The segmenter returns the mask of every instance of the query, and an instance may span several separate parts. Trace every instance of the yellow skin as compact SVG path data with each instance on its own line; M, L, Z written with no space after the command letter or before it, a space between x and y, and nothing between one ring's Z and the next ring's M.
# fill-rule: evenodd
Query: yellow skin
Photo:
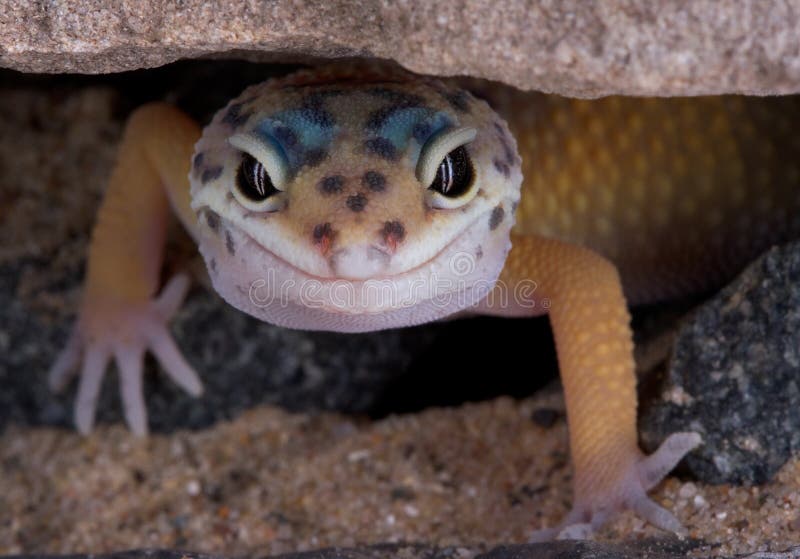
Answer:
M626 507L664 529L685 533L677 519L645 496L701 438L696 433L674 433L649 457L638 450L633 346L624 291L636 302L647 302L704 289L719 283L764 247L798 232L798 164L776 165L791 160L790 123L797 121L793 100L746 100L739 98L569 100L496 88L484 90L497 112L456 85L381 67L341 65L302 72L250 88L218 113L204 130L175 108L162 104L147 105L131 115L92 239L83 305L70 340L50 372L51 385L63 386L78 367L81 373L75 417L80 432L91 430L100 382L112 356L119 366L127 422L138 435L148 431L141 380L143 351L152 350L167 373L191 394L200 394L202 385L165 328L184 296L189 280L178 275L158 294L164 233L170 206L198 244L215 289L233 305L264 320L291 327L358 332L419 323L462 312L521 316L550 313L566 398L575 479L573 511L560 527L535 533L533 538L583 537ZM457 150L466 151L472 175L458 195L435 192L435 178L449 161L458 170ZM243 175L273 182L264 199L248 198ZM333 286L344 286L350 297L338 300ZM372 282L388 289L376 297Z

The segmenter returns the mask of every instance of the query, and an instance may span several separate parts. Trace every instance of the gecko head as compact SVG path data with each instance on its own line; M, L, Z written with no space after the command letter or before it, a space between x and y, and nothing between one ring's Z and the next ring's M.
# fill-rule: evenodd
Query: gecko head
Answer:
M192 206L198 217L200 247L215 289L232 305L267 322L295 328L344 331L364 331L428 322L476 305L494 286L510 246L509 234L521 184L520 159L508 127L489 106L466 91L434 79L417 76L395 68L348 64L303 71L251 87L217 113L197 144L190 174Z

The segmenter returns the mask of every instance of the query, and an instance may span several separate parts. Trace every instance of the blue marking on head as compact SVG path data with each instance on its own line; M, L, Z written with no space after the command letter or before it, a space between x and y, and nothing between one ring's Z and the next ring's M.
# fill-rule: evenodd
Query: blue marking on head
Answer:
M270 143L281 151L285 158L292 173L296 172L304 165L314 165L320 162L327 154L337 130L330 120L318 118L318 113L301 108L283 111L261 121L252 132L262 139Z
M431 112L430 109L420 107L400 108L385 117L376 131L376 135L385 139L395 146L398 151L403 151L407 145L415 125L422 121L427 119Z
M382 115L378 125L371 130L369 136L372 140L379 139L383 142L387 142L394 148L394 152L401 153L407 150L412 139L416 141L412 148L412 158L416 158L421 148L430 137L443 129L453 125L451 118L444 112L436 112L429 108L421 107L408 107L397 109Z

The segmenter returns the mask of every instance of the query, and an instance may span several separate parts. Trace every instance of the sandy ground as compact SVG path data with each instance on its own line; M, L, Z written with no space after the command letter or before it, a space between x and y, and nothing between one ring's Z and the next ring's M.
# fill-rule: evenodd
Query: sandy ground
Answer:
M269 554L324 546L406 541L450 545L494 544L525 541L530 529L551 524L566 513L571 495L566 423L561 418L550 428L539 427L531 418L535 409L563 409L562 399L556 390L519 402L504 398L450 409L438 409L371 422L335 414L293 415L271 407L260 408L206 431L136 439L120 426L102 428L87 439L68 431L42 428L9 428L0 438L0 553L100 552L145 546L192 549L225 554ZM694 552L726 554L765 550L781 550L800 541L800 459L785 465L773 483L760 487L711 486L670 478L653 493L656 500L674 511L694 537L710 544ZM628 513L604 529L598 539L610 541L661 535Z
M0 553L102 552L142 546L183 548L227 554L266 554L324 546L399 541L454 545L524 542L532 528L552 525L567 512L571 500L569 454L566 424L561 413L552 427L544 428L531 419L535 409L564 410L558 388L518 401L507 398L374 420L335 414L290 414L266 405L208 429L134 439L122 425L102 426L88 439L66 429L10 425L0 435ZM3 91L0 101L0 151L7 156L0 161L0 263L50 254L54 249L66 268L80 267L86 236L120 128L120 118L112 109L115 91L96 87L56 92L44 88ZM800 542L800 458L786 465L772 483L761 487L710 486L669 477L652 495L690 527L691 536L709 543L694 553L733 554L765 549L780 550ZM74 308L78 293L55 296L54 279L29 275L19 294L32 313L61 321ZM646 538L661 533L626 514L602 531L600 539ZM88 189L89 205L72 195L71 189ZM22 175L38 187L34 190L22 190Z

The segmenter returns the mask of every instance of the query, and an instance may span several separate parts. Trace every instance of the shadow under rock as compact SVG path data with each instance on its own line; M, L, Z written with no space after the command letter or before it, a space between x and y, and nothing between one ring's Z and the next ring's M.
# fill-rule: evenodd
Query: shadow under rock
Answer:
M151 431L158 432L203 428L260 404L275 404L292 411L329 410L380 417L394 413L414 412L432 406L448 406L506 395L524 397L549 380L556 370L547 320L512 320L482 317L426 325L418 327L360 334L294 331L260 322L227 305L220 297L196 287L171 325L177 342L204 382L205 394L195 399L181 391L159 370L153 358L147 357L144 387ZM76 382L59 395L50 394L45 373L66 340L72 320L46 320L16 296L23 268L47 271L48 260L28 260L0 267L0 429L9 424L62 426L71 429ZM105 379L98 404L97 421L103 423L123 423L115 368ZM57 290L68 291L80 281L76 274ZM534 340L541 340L541 350L532 351Z

